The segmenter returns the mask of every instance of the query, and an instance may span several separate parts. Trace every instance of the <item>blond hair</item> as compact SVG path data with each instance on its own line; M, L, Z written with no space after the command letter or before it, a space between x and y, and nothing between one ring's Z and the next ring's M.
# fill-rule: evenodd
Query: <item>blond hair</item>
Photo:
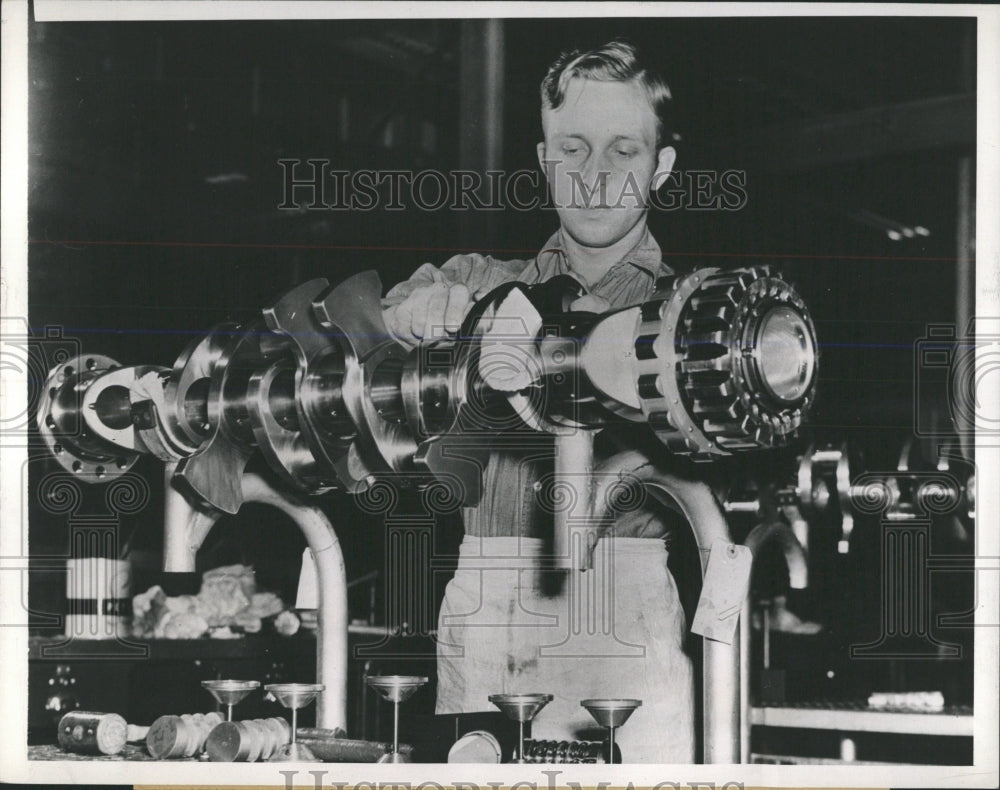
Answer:
M645 68L642 64L637 46L618 38L600 47L587 51L574 50L562 53L552 64L541 84L542 109L557 110L564 102L569 81L574 78L610 82L636 82L647 96L656 119L657 129L657 147L665 144L673 138L670 122L672 96L669 87L660 75Z

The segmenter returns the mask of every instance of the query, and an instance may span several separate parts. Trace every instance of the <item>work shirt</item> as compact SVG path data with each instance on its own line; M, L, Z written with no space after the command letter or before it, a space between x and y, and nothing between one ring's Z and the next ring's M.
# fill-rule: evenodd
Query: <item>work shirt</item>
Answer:
M506 447L492 450L484 473L482 497L478 505L463 510L466 534L481 537L511 536L546 537L550 533L552 517L551 504L546 507L538 483L551 473L553 452L550 437L539 437L535 431L525 426L523 447ZM390 289L382 303L384 310L401 303L418 287L431 285L443 278L449 283L466 285L473 294L490 290L506 282L516 281L531 284L544 282L558 275L567 274L578 278L571 267L561 228L553 235L534 259L506 261L475 253L455 255L438 269L429 263L423 265L407 280ZM661 249L647 228L638 243L589 290L590 294L603 298L614 308L628 307L648 300L654 291L657 278L673 273L662 261ZM613 534L637 537L661 537L664 530L657 527L651 514L641 515L635 512L629 515L630 525L617 524ZM548 442L547 447L539 444L539 439Z

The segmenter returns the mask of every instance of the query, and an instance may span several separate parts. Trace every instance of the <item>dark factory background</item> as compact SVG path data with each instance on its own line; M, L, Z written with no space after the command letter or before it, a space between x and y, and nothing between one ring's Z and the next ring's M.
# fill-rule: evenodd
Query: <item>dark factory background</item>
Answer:
M278 159L328 159L334 169L486 170L537 168L535 146L540 137L538 84L548 63L563 49L628 36L664 71L675 98L679 171L745 171L746 205L739 210L654 210L649 223L674 269L772 264L797 286L814 319L822 352L818 401L802 444L756 461L787 475L808 441L848 443L869 470L892 470L920 412L947 425L946 391L941 374L914 368L914 348L929 324L966 323L971 315L975 113L975 21L961 19L616 19L32 24L30 33L29 318L34 331L57 326L84 349L130 364L170 365L188 341L224 320L246 321L289 287L318 276L334 281L374 268L387 288L427 261L440 264L456 251L494 251L498 257L531 257L558 224L552 210L481 212L420 209L356 211L281 209L284 177ZM962 662L849 662L845 645L878 637L878 529L859 522L857 540L798 602L801 615L827 624L826 639L801 649L824 672L804 673L805 694L858 696L880 689L943 688L950 704L971 704L971 638L950 632L944 641L966 643ZM276 514L250 508L216 527L198 558L205 568L239 561L256 566L259 582L293 601L304 540ZM34 569L29 595L35 634L60 633L65 576L36 558L67 556L67 518L31 498L29 518ZM385 570L383 525L342 494L320 499L337 528L351 580ZM121 515L121 530L136 559L136 584L155 571L161 531L162 477L158 463L147 458L136 467L150 482L150 501L139 513ZM384 623L384 579L377 582L373 611L367 586L353 588L351 617ZM454 552L461 526L453 516L440 519L434 540L441 557ZM968 580L959 579L937 606L960 612L971 594ZM969 538L934 533L938 552L969 552ZM56 465L39 457L30 464L33 483ZM440 598L447 575L434 580L433 600ZM436 620L432 599L425 620Z

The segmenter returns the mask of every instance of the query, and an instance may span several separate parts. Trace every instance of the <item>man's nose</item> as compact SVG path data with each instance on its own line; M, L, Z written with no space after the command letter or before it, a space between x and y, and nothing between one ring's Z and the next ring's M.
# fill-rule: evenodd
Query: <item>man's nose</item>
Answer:
M607 208L608 197L607 192L609 171L606 159L603 155L594 154L588 157L581 172L582 185L581 196L585 208Z

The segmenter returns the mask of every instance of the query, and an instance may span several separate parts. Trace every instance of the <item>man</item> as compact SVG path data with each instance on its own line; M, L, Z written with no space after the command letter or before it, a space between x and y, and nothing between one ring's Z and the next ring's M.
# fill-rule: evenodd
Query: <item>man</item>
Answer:
M551 508L539 501L539 484L547 464L535 451L494 450L485 469L482 501L463 512L466 533L456 574L447 589L439 620L438 713L489 710L488 695L496 693L552 693L556 698L535 718L534 738L571 739L593 734L594 723L579 704L583 698L638 698L644 702L617 738L626 762L690 763L694 758L692 666L683 651L685 624L674 581L666 567L665 525L655 514L639 510L619 519L597 545L594 569L553 587L533 565L552 529ZM539 283L564 273L576 278L587 291L571 307L596 313L639 303L651 297L657 277L670 273L646 225L647 197L671 171L676 156L668 137L669 90L662 80L641 66L635 47L616 40L593 51L565 53L552 64L541 85L543 141L536 148L561 225L534 260L503 261L477 254L455 256L438 269L426 263L407 281L391 289L383 302L387 327L401 342L412 345L445 332L455 333L475 299L503 282ZM571 608L581 606L581 597L604 601L598 619L612 617L613 629L571 628Z

